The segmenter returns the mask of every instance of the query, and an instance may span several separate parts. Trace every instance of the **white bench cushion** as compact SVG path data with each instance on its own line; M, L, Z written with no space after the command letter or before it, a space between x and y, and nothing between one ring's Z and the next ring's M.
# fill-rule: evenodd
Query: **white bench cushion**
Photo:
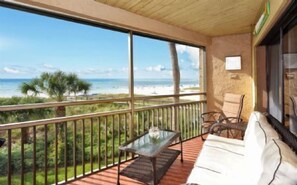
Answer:
M241 140L228 138L222 137L215 135L209 134L206 141L205 141L203 146L210 146L224 148L222 149L227 150L242 154L244 154L245 150L244 149L245 145L244 141Z
M258 184L264 184L277 185L281 184L290 185L296 185L297 183L297 157L295 153L289 148L287 144L286 144L280 140L276 139L275 140L273 139L267 144L263 152L262 158L262 162L263 170Z
M211 185L226 184L230 184L227 179L227 177L218 172L214 171L204 168L194 167L191 172L190 176L188 177L187 184Z
M232 184L231 182L236 178L241 180L244 173L244 168L242 168L244 164L244 142L240 140L225 138L209 134L197 159L194 165L194 169L192 170L191 174L188 179L187 183L210 184Z
M237 184L258 185L267 184L271 181L274 184L297 184L296 180L297 174L297 167L293 165L290 166L290 161L297 161L295 154L290 153L290 157L295 157L294 160L289 157L284 157L268 156L277 153L276 147L270 142L279 140L279 136L277 133L268 122L265 116L259 112L252 112L245 134L244 140L231 139L209 134L196 161L193 169L188 179L187 183L193 183L206 185L213 184ZM282 174L287 174L286 170L291 170L288 173L291 177L283 181L282 178ZM287 153L288 146L280 144L279 148ZM280 161L282 159L283 162L279 163L275 162L269 163L270 160ZM275 167L277 170L272 171ZM267 148L272 147L271 150Z
M264 123L268 123L266 124L270 125L267 121L266 115L265 117L262 113L255 111L253 112L252 112L249 118L248 124L246 129L244 137L244 141L248 140L249 137L254 137L254 126L256 121L258 121L262 123L262 122Z
M254 123L257 121L259 121L260 117L262 120L262 116L265 116L263 115L259 112L255 111L256 112L252 112L249 118L249 119L246 130L244 136L244 140L243 138L244 142L248 137L252 135Z

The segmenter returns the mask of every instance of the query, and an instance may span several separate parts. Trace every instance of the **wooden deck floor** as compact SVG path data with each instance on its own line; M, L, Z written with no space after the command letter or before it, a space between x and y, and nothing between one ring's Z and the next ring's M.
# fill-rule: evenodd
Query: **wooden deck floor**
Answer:
M195 161L202 147L203 143L199 136L198 138L192 139L183 143L184 159L183 164L180 160L180 157L177 158L160 182L161 185L177 185L184 184L193 167ZM75 185L115 185L117 181L117 167L113 167L113 168L88 176L68 184ZM137 185L144 184L126 177L121 176L120 179L121 185ZM121 170L130 163L128 162L121 165ZM180 145L177 145L172 147L179 149Z

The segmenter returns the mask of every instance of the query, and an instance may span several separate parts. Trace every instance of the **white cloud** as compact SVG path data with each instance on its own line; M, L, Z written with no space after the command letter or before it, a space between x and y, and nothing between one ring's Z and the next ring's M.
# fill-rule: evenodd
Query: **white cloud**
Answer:
M187 50L186 49L188 46L177 44L176 43L176 48L177 52L182 54L183 53Z
M188 54L189 61L191 64L192 69L197 70L199 69L199 48L189 46L181 45L177 44L176 47L178 53L183 54ZM183 61L182 62L183 64Z
M128 67L124 67L120 70L123 72L128 72L129 70L129 68Z
M53 65L44 63L43 66L45 68L50 69L54 69L54 66Z
M15 74L19 74L21 72L17 69L8 67L4 67L3 70L7 73Z
M198 64L199 60L199 48L195 48L193 47L187 46L187 52L189 53L189 57L192 62L197 62Z
M146 68L146 71L150 71L159 72L166 70L167 69L163 66L161 65L158 65L154 66L150 66Z
M128 67L124 67L119 71L124 72L129 72L129 68ZM134 67L134 71L137 71L138 69L138 67Z
M199 65L198 62L194 63L196 62L192 62L191 65L194 70L198 70L199 69Z
M94 74L98 73L98 70L92 68L89 68L81 70L78 72L81 74L91 75L89 74Z

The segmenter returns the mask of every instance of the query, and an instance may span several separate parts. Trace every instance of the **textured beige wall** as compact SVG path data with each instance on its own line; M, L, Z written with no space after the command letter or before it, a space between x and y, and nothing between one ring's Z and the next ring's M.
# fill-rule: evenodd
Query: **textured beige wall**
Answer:
M264 46L259 46L257 47L256 48L256 60L257 62L256 67L256 71L257 79L255 79L255 81L257 85L256 92L257 100L255 106L255 110L263 112L267 112L267 100L268 96L267 91L267 84L266 77L267 73L266 68L266 47Z
M229 92L241 94L245 94L244 105L242 116L245 120L247 120L252 110L252 80L251 76L252 72L251 69L252 65L251 60L251 34L239 34L241 35L236 35L217 37L212 38L212 45L207 48L207 100L208 98L207 106L208 110L218 110L222 107L223 101L223 97L225 93ZM233 55L241 55L242 64L241 62L242 70L230 71L225 70L225 57ZM238 75L234 78L231 78L235 75Z

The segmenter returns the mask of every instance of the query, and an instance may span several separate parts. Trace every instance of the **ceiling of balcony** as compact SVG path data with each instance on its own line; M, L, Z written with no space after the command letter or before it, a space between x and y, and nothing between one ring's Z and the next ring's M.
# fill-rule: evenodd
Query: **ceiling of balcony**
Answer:
M126 10L130 12L166 23L189 30L197 32L209 36L217 36L251 32L252 27L259 15L260 10L266 0L95 0L95 1Z

